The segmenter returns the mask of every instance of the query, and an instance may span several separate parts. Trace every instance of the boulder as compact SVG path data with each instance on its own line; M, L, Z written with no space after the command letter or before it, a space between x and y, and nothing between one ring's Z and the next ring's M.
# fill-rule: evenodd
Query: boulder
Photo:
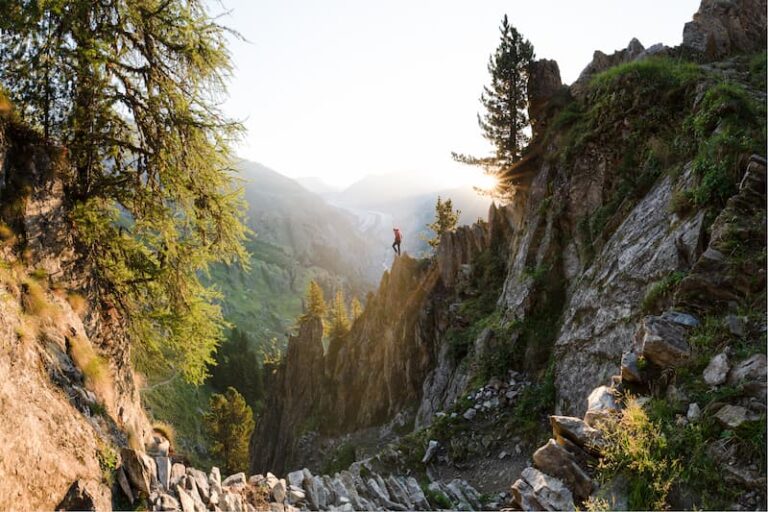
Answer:
M417 510L431 510L429 503L421 487L414 477L408 477L405 481L405 485L409 495L409 499L413 506Z
M434 440L430 440L424 456L421 462L425 464L429 463L432 458L437 450L438 446L438 441Z
M709 60L718 60L736 53L750 53L766 49L766 0L702 0L698 11L694 15L692 20L684 25L682 47L687 50L700 55Z
M477 410L472 407L468 408L463 415L464 418L470 421L474 419L477 413Z
M151 484L154 478L152 465L148 464L146 460L146 456L135 451L129 448L122 448L121 452L122 466L126 474L134 489L147 496L151 493Z
M166 457L169 455L170 447L170 443L168 439L158 433L154 433L150 442L146 444L146 452L150 455L156 457Z
M181 508L179 501L175 497L171 495L166 493L162 493L158 498L155 503L157 504L159 510L168 511L175 511Z
M244 472L240 472L229 476L222 481L222 487L228 487L243 486L247 485L247 480L246 476Z
M697 327L700 323L698 318L688 313L673 311L665 311L661 316L665 319L682 326L687 327Z
M593 488L593 483L591 479L587 474L577 463L573 456L553 439L550 439L547 443L534 452L533 457L533 461L536 468L563 481L577 499L582 500L586 499L592 492Z
M633 351L628 351L623 353L621 361L621 377L623 381L630 382L643 382L638 364L638 359L637 354Z
M171 468L170 477L170 486L177 485L181 478L186 475L186 467L182 464L178 463L174 463Z
M692 422L697 420L700 418L701 412L699 405L696 403L691 403L688 408L686 416L688 420Z
M415 506L410 497L407 489L405 483L391 475L385 480L385 484L389 492L391 500L395 502L403 505L409 510L414 510Z
M727 381L729 385L734 385L743 384L747 382L758 382L764 384L768 375L767 368L766 354L756 354L735 365L727 376Z
M171 465L171 461L169 457L163 456L155 456L155 462L157 470L157 478L159 483L162 488L167 490L170 489Z
M563 482L534 468L528 467L523 470L520 478L511 487L513 505L522 510L570 511L575 509L572 493Z
M570 91L573 96L578 99L583 99L587 94L589 90L589 84L593 76L612 67L634 60L642 56L645 50L639 40L633 38L625 49L620 50L608 55L598 50L594 52L592 61L585 67L578 78L570 87Z
M713 357L703 372L703 380L710 386L718 386L722 384L726 381L726 377L729 371L729 364L727 354L723 352Z
M601 431L590 426L581 419L572 417L554 415L549 417L553 432L556 437L566 438L593 455L599 455L601 450L605 447L605 440Z
M91 494L86 488L84 483L79 480L75 480L68 489L66 494L56 507L56 510L73 511L95 511L96 509L93 496Z
M731 334L740 338L745 337L747 332L747 318L742 316L732 315L727 315L725 318L725 324Z
M180 501L181 507L182 512L195 512L195 502L188 492L182 488L177 486L176 491Z
M548 116L547 105L550 100L563 86L558 65L555 60L549 60L544 59L531 62L529 66L528 85L527 83L529 104L528 110L534 137L542 135L547 126Z
M203 471L193 468L187 468L187 476L194 480L199 495L203 502L207 503L209 499L210 495L210 486L207 475Z
M715 418L724 426L727 428L736 428L746 421L757 419L751 415L748 410L744 407L736 405L726 404L715 414Z
M209 484L211 489L216 491L220 496L222 493L222 485L220 472L219 468L214 466L211 469L209 476Z
M600 422L610 420L614 415L620 411L620 407L616 400L616 392L607 386L600 386L592 391L587 400L587 411L584 417L585 423L591 427L596 427Z
M287 480L289 484L298 487L303 487L304 479L304 470L298 470L288 473ZM310 477L311 479L311 472Z
M691 351L686 339L687 334L685 328L678 324L662 317L656 316L647 316L641 321L641 325L635 336L634 342L636 351L649 361L663 368L683 366L690 359Z
M306 499L306 494L304 490L300 487L293 485L289 485L287 494L288 502L291 504L296 504L303 503Z
M117 471L117 481L120 488L125 495L128 499L129 503L133 504L135 499L129 482L125 472L124 467L120 467Z

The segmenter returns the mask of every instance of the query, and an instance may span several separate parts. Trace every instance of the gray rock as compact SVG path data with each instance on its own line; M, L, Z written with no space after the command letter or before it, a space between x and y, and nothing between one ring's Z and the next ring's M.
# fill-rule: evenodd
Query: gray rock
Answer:
M243 498L239 493L224 492L221 498L220 502L221 508L223 512L244 512L246 507L245 506Z
M703 378L706 383L711 386L718 386L724 383L726 380L727 375L730 369L727 354L724 352L713 357L706 368L703 373Z
M117 471L117 480L120 488L128 499L132 505L135 499L129 482L125 472L124 467L120 467Z
M263 475L259 474L255 474L248 478L248 484L252 486L257 486L266 485L266 479Z
M421 462L425 464L429 463L432 458L437 450L438 446L438 441L434 440L430 440L424 456Z
M622 355L621 364L621 379L627 382L641 382L642 380L641 374L638 365L638 358L634 351L627 351Z
M216 491L220 495L222 494L221 477L219 468L214 466L211 470L209 477L209 485L211 489Z
M247 479L245 473L241 472L231 475L224 479L222 483L221 482L222 487L243 486L247 485Z
M406 486L404 482L396 478L392 475L390 475L385 482L387 488L391 499L395 502L404 505L406 509L412 510L416 507L411 500Z
M563 482L532 467L528 467L523 470L520 478L511 487L513 505L522 510L570 511L575 509L572 493Z
M428 501L416 479L412 477L405 478L405 485L409 495L409 499L413 506L417 510L431 510L431 508Z
M298 487L303 487L304 477L304 470L298 470L288 473L287 480L289 484ZM310 476L311 479L311 473Z
M128 478L134 488L146 496L150 495L151 488L151 484L153 480L152 467L145 459L149 459L145 455L140 454L129 448L121 448L121 456L123 467Z
M170 477L170 485L173 486L179 483L181 478L186 475L186 467L182 464L178 463L174 463L171 468Z
M473 408L468 408L463 415L464 418L470 421L474 419L477 413L477 410Z
M168 511L172 511L179 510L181 507L179 502L176 498L169 494L162 493L156 501L159 510Z
M195 502L191 496L182 488L177 486L176 493L179 498L180 503L182 512L195 512Z
M287 494L288 502L293 505L303 503L306 499L306 494L304 490L300 487L293 485L289 485Z
M578 446L595 455L599 455L601 451L605 446L605 440L601 431L590 426L587 423L580 419L572 417L554 415L549 417L554 436L559 437L566 438L574 443Z
M550 439L545 445L536 450L533 455L533 461L536 468L563 481L577 499L581 500L585 499L592 493L593 487L593 483L591 479L587 474L577 463L576 459L553 439Z
M591 427L596 427L602 421L610 420L614 415L621 410L616 400L615 392L607 386L599 386L591 392L587 400L587 411L584 418L585 423Z
M628 483L624 476L620 475L615 477L603 485L595 492L594 496L606 502L608 506L608 510L615 511L629 511L628 488Z
M691 355L690 347L686 341L687 331L678 324L657 316L648 316L643 319L634 340L636 352L640 353L649 361L663 368L682 366L689 360Z
M162 488L167 490L171 488L170 486L171 480L171 462L169 457L159 456L155 458L155 462L157 469L157 478L159 483Z
M730 315L725 316L725 324L728 329L730 333L738 337L742 338L746 336L747 328L747 318L742 316Z
M736 53L750 53L765 49L766 43L765 27L766 23L766 13L765 2L758 0L726 1L721 0L702 0L699 8L692 20L684 25L682 48L691 52L697 53L709 60L717 60Z
M662 318L685 327L697 327L700 323L698 319L694 316L690 314L681 312L672 311L668 311L661 314Z
M381 487L375 478L370 478L367 482L367 489L370 493L372 499L387 510L405 511L408 509L403 505L392 502L387 493L386 487Z
M697 420L700 418L701 412L699 405L696 403L691 403L688 408L686 416L688 420L692 422Z
M766 354L756 354L735 365L728 375L727 380L728 384L733 385L742 384L746 382L756 382L765 383L768 374L767 369Z
M728 428L736 428L746 421L755 419L745 407L726 404L715 414L715 418L724 426Z
M56 507L56 510L67 510L90 511L95 511L96 509L93 497L82 481L78 480L72 483L64 497Z
M163 436L155 433L152 435L152 439L146 446L146 450L149 455L156 457L167 457L169 454L170 446L170 442Z

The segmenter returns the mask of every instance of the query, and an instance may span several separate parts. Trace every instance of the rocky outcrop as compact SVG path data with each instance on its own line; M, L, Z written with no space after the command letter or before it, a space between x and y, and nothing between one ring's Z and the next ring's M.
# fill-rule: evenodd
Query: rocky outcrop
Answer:
M550 103L554 96L562 91L563 87L558 64L553 60L542 59L532 62L529 67L528 88L528 98L529 102L528 111L534 139L540 137L545 133L551 113Z
M766 13L767 5L765 0L703 0L698 11L684 27L682 47L709 60L715 60L737 53L746 53L766 50Z
M582 98L587 94L589 82L596 74L623 63L629 62L638 58L644 56L645 48L638 39L633 38L625 49L619 50L610 55L608 55L599 50L594 52L592 61L584 68L579 77L570 87L571 94L577 98Z

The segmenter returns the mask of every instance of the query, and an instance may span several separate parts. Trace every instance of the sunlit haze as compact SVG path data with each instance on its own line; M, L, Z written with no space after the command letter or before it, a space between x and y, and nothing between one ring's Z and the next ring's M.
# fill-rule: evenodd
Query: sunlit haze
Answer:
M626 47L633 34L647 47L658 42L676 46L682 39L682 26L698 8L699 0L595 1L509 1L409 0L369 1L226 0L211 2L211 12L230 11L219 20L240 33L246 40L232 40L231 49L236 67L224 111L245 123L248 132L237 153L292 177L316 176L333 185L346 185L370 173L409 172L433 176L445 187L466 183L487 186L479 171L452 162L450 151L485 155L491 150L477 126L480 91L488 81L487 62L498 42L498 26L503 14L534 44L537 58L557 59L564 82L573 82L598 48L607 53Z

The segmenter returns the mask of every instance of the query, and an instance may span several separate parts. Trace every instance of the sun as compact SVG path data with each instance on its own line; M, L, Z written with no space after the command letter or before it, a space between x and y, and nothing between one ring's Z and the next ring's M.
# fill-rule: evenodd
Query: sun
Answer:
M498 180L495 176L487 174L479 174L473 181L473 186L482 191L486 192L490 192L496 189L498 185Z

